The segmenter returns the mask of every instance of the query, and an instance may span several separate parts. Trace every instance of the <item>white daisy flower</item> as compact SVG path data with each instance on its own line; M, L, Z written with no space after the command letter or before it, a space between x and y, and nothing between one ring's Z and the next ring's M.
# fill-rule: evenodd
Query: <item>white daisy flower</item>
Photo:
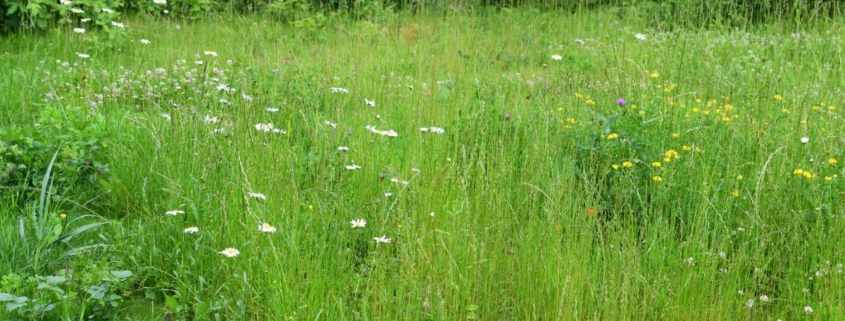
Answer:
M121 22L116 22L112 21L111 24L113 26L119 28L123 28L125 27L123 23Z
M274 125L272 123L268 123L264 124L265 123L260 123L255 125L256 130L265 132L269 132L273 130L274 129Z
M80 34L83 34L87 31L83 28L75 28L74 27L73 32Z
M392 196L392 193L391 192L388 192L384 193L385 197L389 197L388 198Z
M366 104L370 106L374 107L376 106L375 101L376 100L370 100L365 98L365 100L364 98Z
M237 256L240 254L239 250L238 250L234 248L226 248L226 249L218 253L220 253L230 258L233 257Z
M140 42L145 45L149 45L150 43L150 41L146 39L141 39Z
M759 298L761 302L768 302L769 298L768 296L764 294L765 295L761 295Z
M109 13L114 13L114 11L112 9L108 8L104 8L103 7L102 12ZM69 1L68 2L69 4Z
M331 89L332 94L333 93L348 93L348 89L345 88L333 87Z
M805 144L809 142L810 140L810 138L805 136L800 139L801 143Z
M442 134L446 131L442 128L436 127L432 127L431 126L430 131L437 134Z
M180 214L184 214L185 212L181 210L171 210L164 213L167 215L175 216Z
M82 59L86 59L90 57L88 54L82 53L77 53L77 56Z
M330 121L326 120L324 123L329 126L334 127L332 128L337 128L337 124Z
M554 54L550 57L554 60L558 61L562 60L562 56L558 54Z
M76 8L71 8L70 11L74 13L79 14L84 13L84 11L80 9Z
M162 5L167 3L167 0L154 0L152 1L156 4L160 4Z
M643 41L647 39L647 36L644 34L640 33L636 33L635 36L636 39Z
M356 170L362 168L359 166L354 164L352 165L346 165L345 167L346 169L351 171L352 170Z
M248 192L248 196L251 198L254 198L266 201L267 198L265 194L262 193Z
M217 123L219 122L219 118L216 116L214 116L206 115L204 120L205 124L212 124Z
M380 237L374 237L374 241L377 243L391 243L391 239L386 237L386 235L384 235Z
M198 227L194 226L192 226L184 229L184 233L192 234L196 233L200 232L199 231Z
M347 151L350 149L346 146L341 146L337 148L339 149L337 150L342 151Z
M276 232L276 228L272 226L265 222L265 223L259 225L258 229L260 232L269 233L274 233Z
M273 113L275 113L279 111L279 108L268 107L264 109L267 111Z
M425 127L420 128L420 131L423 132L428 132L429 130L429 128Z
M216 57L217 55L218 54L214 51L204 51L204 54L209 56Z
M807 314L812 314L813 312L813 308L810 306L805 306L804 308L804 312Z
M354 220L350 222L352 228L364 228L366 225L366 221L363 219L357 219L359 220Z

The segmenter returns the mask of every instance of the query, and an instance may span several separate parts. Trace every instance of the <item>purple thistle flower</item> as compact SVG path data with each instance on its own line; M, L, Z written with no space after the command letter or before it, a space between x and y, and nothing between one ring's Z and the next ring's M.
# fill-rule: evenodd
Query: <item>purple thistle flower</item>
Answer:
M617 102L617 103L620 107L624 107L625 106L627 102L623 99L625 98L618 98L616 102Z

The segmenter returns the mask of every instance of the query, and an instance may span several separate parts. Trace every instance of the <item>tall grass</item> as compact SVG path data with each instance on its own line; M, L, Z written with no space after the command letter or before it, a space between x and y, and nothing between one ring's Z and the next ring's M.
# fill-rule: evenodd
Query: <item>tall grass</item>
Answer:
M399 16L387 23L332 21L326 29L307 34L260 19L235 17L200 22L135 20L128 23L136 42L118 51L88 52L61 33L5 38L15 53L3 53L0 104L6 125L31 123L43 106L48 83L82 90L62 92L63 104L106 118L114 135L108 150L110 167L102 215L121 224L101 237L115 240L108 249L96 249L75 264L100 257L139 276L117 314L144 319L361 319L394 320L515 319L519 320L642 319L669 320L800 319L834 320L843 318L841 170L841 26L837 20L804 30L776 23L745 29L649 29L647 20L620 17L613 9L570 13L506 10L486 15ZM23 259L14 237L0 243L1 264L15 265ZM13 206L0 207L2 227L24 215ZM270 123L287 133L260 132L254 125ZM367 130L366 125L399 133L394 138ZM229 258L220 251L236 247L241 255ZM278 229L274 234L258 231L265 222ZM420 131L421 127L443 127L444 134ZM349 227L357 219L367 220L364 228ZM376 243L373 238L385 235L391 243ZM266 201L249 196L250 192L266 194ZM84 62L85 82L76 77ZM76 52L92 55L83 62Z

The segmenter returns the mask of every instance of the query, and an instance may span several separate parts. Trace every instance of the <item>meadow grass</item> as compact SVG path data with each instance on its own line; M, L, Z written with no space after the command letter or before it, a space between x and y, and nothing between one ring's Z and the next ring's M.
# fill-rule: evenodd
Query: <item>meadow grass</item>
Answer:
M8 36L0 53L0 126L34 126L48 109L68 128L95 128L107 143L100 153L110 166L102 186L63 189L50 215L89 216L72 226L99 220L113 223L57 247L107 244L35 264L19 238L19 222L34 210L34 191L7 188L0 211L0 272L34 276L100 269L133 272L132 280L119 289L120 304L104 318L158 320L182 319L327 320L837 320L845 318L843 275L843 157L842 27L839 20L797 31L785 23L734 29L661 31L638 19L621 19L612 11L547 13L525 9L477 15L461 14L411 16L400 14L383 21L332 20L323 31L305 32L257 17L225 17L195 22L137 18L127 22L133 42L116 50L89 51L71 31ZM81 319L102 301L66 282L69 299L59 302L58 319ZM364 219L367 226L352 228L350 221ZM240 254L230 258L221 251L236 248Z

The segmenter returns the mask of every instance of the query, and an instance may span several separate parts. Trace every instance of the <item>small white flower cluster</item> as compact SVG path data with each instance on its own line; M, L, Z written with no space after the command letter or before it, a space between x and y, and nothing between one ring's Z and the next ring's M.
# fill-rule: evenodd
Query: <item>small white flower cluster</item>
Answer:
M333 93L347 93L349 92L348 89L345 88L333 87L331 89L332 94Z
M346 165L345 167L346 169L351 171L354 170L361 169L361 167L357 165L353 164L351 165Z
M272 123L260 123L255 125L256 130L264 132L269 132L285 134L287 133L285 130L277 128L276 129Z
M219 118L216 116L205 115L204 122L206 124L215 124L219 122Z
M382 136L397 137L398 133L394 130L393 129L387 130L378 130L375 126L369 125L365 126L370 132L382 135Z
M429 132L438 134L442 134L445 132L444 128L436 127L424 127L420 128L421 133L422 132Z

